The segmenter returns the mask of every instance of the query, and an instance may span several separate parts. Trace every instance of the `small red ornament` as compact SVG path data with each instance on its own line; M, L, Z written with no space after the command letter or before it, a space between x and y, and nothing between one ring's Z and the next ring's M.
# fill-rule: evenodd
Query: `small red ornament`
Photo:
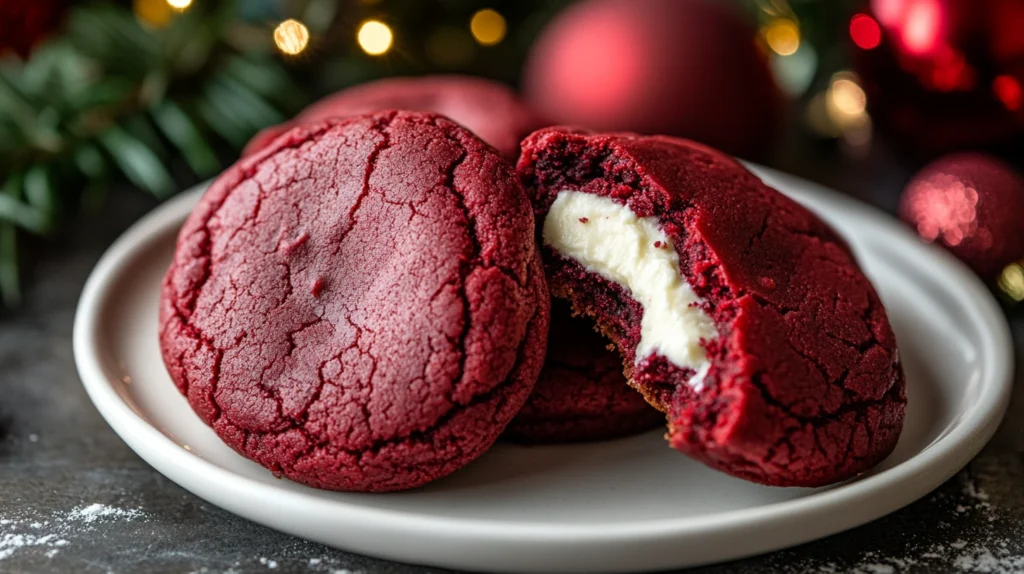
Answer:
M0 0L0 55L7 51L12 51L23 57L28 57L32 47L57 26L65 8L65 2L57 0Z
M870 13L855 15L850 21L850 33L857 68L867 95L873 125L903 149L917 156L931 157L951 151L1001 144L1024 135L1024 3L1020 0L870 0ZM871 27L877 27L881 33L876 42Z
M900 217L915 228L924 240L943 244L985 279L994 279L1006 265L1024 257L1024 178L1003 162L986 154L974 153L960 153L943 157L931 163L914 176L903 192L900 203Z
M705 0L589 0L572 5L549 24L536 43L524 70L524 87L528 100L552 122L608 131L627 131L675 135L695 139L740 155L755 155L771 142L779 122L781 99L764 55L756 43L756 31L728 3Z

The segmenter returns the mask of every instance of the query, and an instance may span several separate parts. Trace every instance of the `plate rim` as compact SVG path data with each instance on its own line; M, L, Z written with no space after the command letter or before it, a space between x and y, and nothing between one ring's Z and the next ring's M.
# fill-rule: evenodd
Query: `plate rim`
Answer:
M992 370L981 382L984 392L951 430L902 463L861 480L798 498L708 515L603 524L568 523L544 525L516 521L424 515L417 512L366 506L356 502L321 498L318 491L300 492L284 489L235 473L184 449L139 414L116 390L114 381L108 378L98 337L105 300L135 256L180 224L208 183L198 185L159 206L130 227L104 253L86 281L74 316L73 349L79 375L93 404L116 433L151 466L181 486L216 505L273 528L282 529L255 509L247 511L216 497L217 485L231 483L233 491L263 498L271 494L276 506L306 508L310 503L336 523L375 523L375 528L395 532L431 529L433 538L471 540L481 543L549 544L556 543L598 544L615 540L660 539L713 535L739 528L747 529L816 516L822 517L883 493L903 492L903 496L889 496L881 510L852 512L849 519L832 518L818 532L758 550L730 555L735 558L798 544L850 529L900 509L930 492L965 466L991 438L1006 412L1012 387L1013 357L1010 329L993 296L965 265L940 248L925 244L888 215L858 200L794 176L752 164L756 174L804 200L825 201L905 244L927 251L937 264L926 268L958 279L942 287L957 298L984 338L978 342L982 363ZM420 562L461 568L480 563L470 559ZM372 552L379 556L410 561L399 549L392 553ZM331 538L298 535L334 545ZM652 568L671 567L678 559Z

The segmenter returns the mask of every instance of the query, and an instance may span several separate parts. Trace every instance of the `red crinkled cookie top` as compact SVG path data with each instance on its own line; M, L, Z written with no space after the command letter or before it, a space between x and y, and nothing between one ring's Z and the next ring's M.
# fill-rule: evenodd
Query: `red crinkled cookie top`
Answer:
M381 491L414 487L454 471L486 450L529 395L543 360L548 318L548 296L534 246L533 216L510 166L469 132L440 116L394 111L308 125L294 130L262 152L234 166L213 184L182 228L161 299L161 347L168 370L197 413L233 448L276 472L306 484L331 489Z

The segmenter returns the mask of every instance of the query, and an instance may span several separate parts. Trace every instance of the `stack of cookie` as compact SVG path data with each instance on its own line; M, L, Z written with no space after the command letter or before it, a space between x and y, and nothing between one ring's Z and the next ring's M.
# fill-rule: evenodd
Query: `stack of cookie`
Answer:
M168 371L197 414L233 449L282 476L319 488L380 493L417 487L455 471L484 453L500 437L526 443L606 440L666 424L670 446L729 474L773 486L819 486L848 478L874 466L894 448L902 426L906 399L898 352L883 306L843 241L819 218L765 185L731 158L702 145L678 139L548 128L506 87L466 77L385 80L346 91L315 104L289 125L270 129L252 141L244 158L214 182L182 229L160 302L160 344Z

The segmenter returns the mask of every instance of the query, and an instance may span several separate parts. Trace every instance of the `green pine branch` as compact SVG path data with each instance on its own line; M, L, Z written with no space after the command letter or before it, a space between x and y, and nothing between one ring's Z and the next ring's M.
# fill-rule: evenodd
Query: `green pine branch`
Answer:
M159 198L166 197L178 189L169 167L172 158L180 158L197 177L211 177L222 168L216 149L227 147L238 150L256 130L281 121L305 99L295 89L287 69L266 49L241 50L229 41L237 20L233 3L210 2L175 17L168 27L153 31L142 26L128 10L103 3L71 8L64 30L58 38L38 48L27 62L0 60L0 297L6 305L16 305L20 299L19 235L51 236L74 210L96 205L114 180L124 179Z

